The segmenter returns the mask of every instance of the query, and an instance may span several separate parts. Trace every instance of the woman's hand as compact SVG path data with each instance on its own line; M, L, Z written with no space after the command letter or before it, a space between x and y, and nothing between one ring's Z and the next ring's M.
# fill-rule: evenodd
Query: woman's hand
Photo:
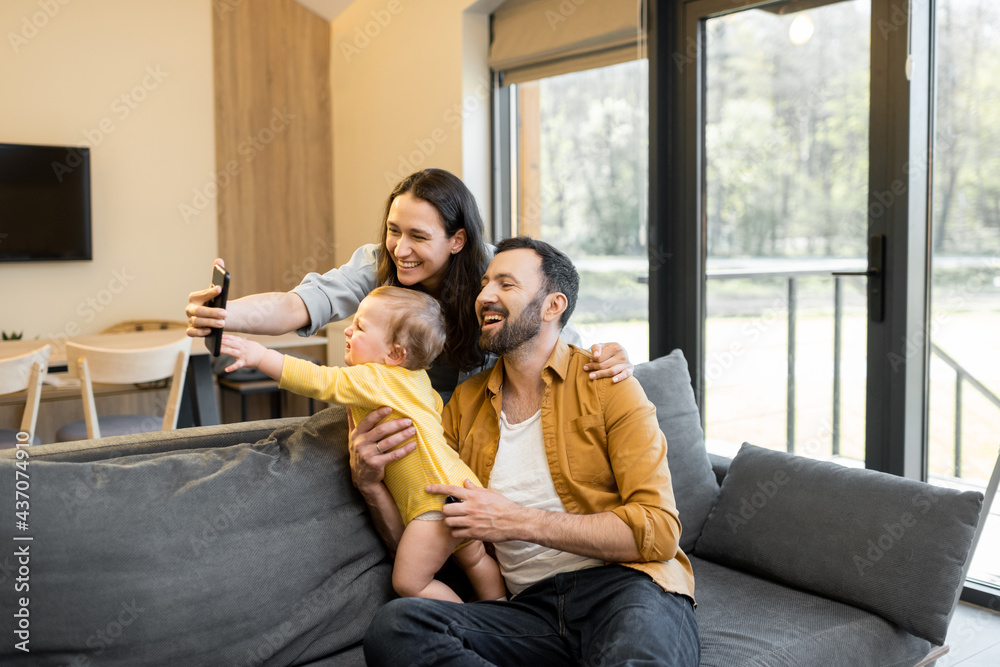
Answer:
M348 413L350 463L352 475L352 481L362 494L368 497L373 491L378 492L378 487L382 487L385 466L389 463L409 454L416 449L416 440L400 444L413 437L416 431L410 419L398 419L380 424L378 423L392 412L390 407L383 407L371 412L355 426L350 411Z
M220 308L211 308L205 305L210 300L221 293L222 287L218 285L213 285L206 289L190 293L189 302L185 309L188 325L186 332L189 337L205 337L214 329L220 329L224 328L227 314L225 310ZM224 269L224 262L221 258L217 258L214 263Z
M598 343L591 346L592 356L592 362L584 365L583 370L590 373L591 380L607 377L612 377L613 382L617 383L631 376L634 370L634 365L630 362L626 351L619 343L611 342L609 343Z

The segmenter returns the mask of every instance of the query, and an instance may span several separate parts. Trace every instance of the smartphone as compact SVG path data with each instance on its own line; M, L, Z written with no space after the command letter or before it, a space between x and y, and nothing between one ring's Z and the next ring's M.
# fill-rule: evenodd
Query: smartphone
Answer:
M230 281L230 273L218 265L214 265L212 285L221 285L222 289L220 293L205 304L209 307L216 308L225 308L227 303L229 285ZM205 338L205 344L211 354L215 356L219 355L221 351L221 341L223 329L217 329L213 328Z

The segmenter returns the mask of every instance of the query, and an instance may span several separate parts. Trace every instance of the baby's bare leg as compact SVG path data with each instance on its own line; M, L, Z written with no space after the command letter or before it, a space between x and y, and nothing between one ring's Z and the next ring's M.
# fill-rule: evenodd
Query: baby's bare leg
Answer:
M477 540L464 546L455 553L455 559L470 581L479 600L497 600L506 596L506 588L497 563L488 555L482 542Z
M405 597L421 597L456 602L463 602L449 586L433 578L447 560L461 540L452 537L443 520L421 520L415 519L408 524L404 530L398 546L393 572L393 586L398 595Z

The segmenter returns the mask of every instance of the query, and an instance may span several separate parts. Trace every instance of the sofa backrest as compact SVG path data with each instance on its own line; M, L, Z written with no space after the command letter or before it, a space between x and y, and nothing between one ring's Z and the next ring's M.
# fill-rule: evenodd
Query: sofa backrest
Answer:
M682 352L677 348L668 355L635 366L634 375L655 407L659 425L667 440L667 457L672 479L674 494L682 526L680 548L690 554L699 536L719 493L719 486L705 447L704 434L687 364Z
M30 654L22 654L11 640L0 646L0 664L10 664L16 657L44 656L54 664L271 665L361 663L360 641L374 612L392 596L390 561L369 520L365 506L351 484L346 449L346 412L333 406L308 419L235 426L185 430L78 444L29 449L30 507L24 544L30 551L30 591L25 590L30 618ZM17 637L12 579L3 584L3 618L0 629L7 638ZM0 456L0 479L15 480L17 458ZM15 526L14 502L0 503L0 521ZM0 559L2 577L18 568L8 548Z

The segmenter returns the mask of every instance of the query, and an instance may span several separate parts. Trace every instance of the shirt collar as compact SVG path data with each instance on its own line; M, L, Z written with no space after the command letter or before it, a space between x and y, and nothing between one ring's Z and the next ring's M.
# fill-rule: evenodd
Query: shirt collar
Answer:
M555 348L546 363L545 368L551 369L553 373L559 376L560 380L565 380L568 372L568 368L571 355L571 347L559 336Z
M548 369L562 380L566 378L572 351L570 346L560 337L557 341L555 347L545 365L542 375L546 375L545 370ZM500 391L503 381L503 366L504 360L501 356L493 369L487 383L488 391L493 395L497 395Z

